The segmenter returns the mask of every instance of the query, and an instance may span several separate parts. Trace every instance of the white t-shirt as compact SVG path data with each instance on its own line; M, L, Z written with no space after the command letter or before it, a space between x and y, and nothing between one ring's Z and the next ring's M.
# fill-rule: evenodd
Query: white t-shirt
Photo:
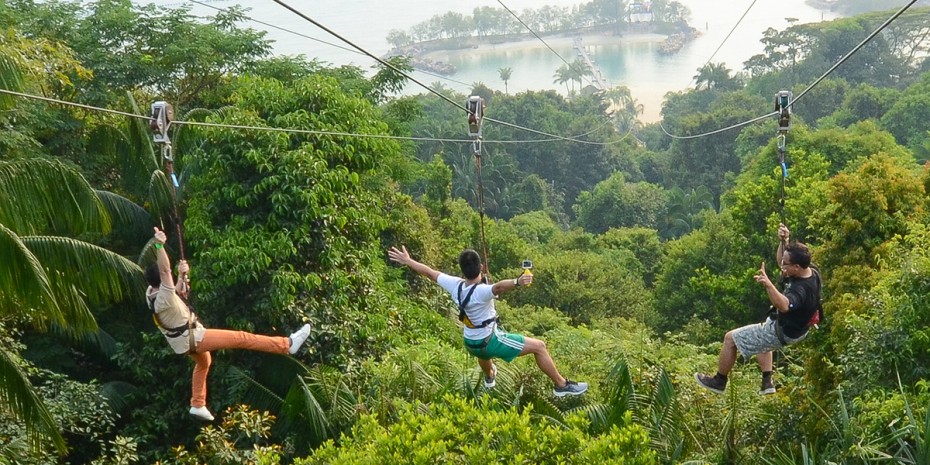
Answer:
M147 291L147 298L154 299L154 311L157 317L160 329L176 354L187 354L190 344L189 335L187 330L177 337L169 337L167 328L174 328L183 326L187 324L190 316L190 311L187 306L176 293L174 287L170 284L164 283L157 289L149 287ZM194 331L195 340L198 344L204 337L205 329L201 323L197 320Z
M478 284L465 308L466 315L473 324L478 325L487 320L497 317L494 301L493 286L488 284ZM437 283L451 295L457 308L459 304L459 283L464 283L464 279L440 273L437 279ZM496 326L495 322L483 328L472 328L464 327L464 337L468 339L480 340L489 336ZM461 298L464 300L472 286L462 285Z

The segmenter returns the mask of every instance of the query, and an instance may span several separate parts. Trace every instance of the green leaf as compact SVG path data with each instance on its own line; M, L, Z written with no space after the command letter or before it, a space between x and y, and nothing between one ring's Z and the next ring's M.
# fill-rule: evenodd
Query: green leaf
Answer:
M58 161L32 159L0 163L0 223L20 234L54 233L59 234L78 234L89 231L109 232L111 219L95 191L78 171Z

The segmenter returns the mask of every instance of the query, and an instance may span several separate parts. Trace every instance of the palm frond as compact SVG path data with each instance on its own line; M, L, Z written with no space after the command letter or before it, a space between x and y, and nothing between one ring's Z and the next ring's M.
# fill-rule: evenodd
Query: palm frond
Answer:
M20 316L27 315L30 309L37 308L43 308L54 314L59 312L58 305L54 295L51 282L38 258L31 252L21 238L0 223L0 263L4 264L0 268L0 311L11 311Z
M96 190L97 195L103 204L114 223L114 229L121 232L130 237L145 237L151 233L152 215L141 206L125 197L119 195L108 191Z
M233 366L229 368L230 375L238 381L246 383L245 400L250 404L258 404L264 407L274 410L279 410L284 403L284 399L279 395L242 369Z
M119 255L95 245L69 238L48 236L32 236L22 238L23 243L38 258L49 277L55 297L60 307L60 313L51 319L54 323L77 332L97 330L96 322L86 307L86 302L95 303L115 302L130 299L137 299L141 301L141 293L145 286L140 267L131 261Z
M635 393L629 366L626 360L621 357L614 364L605 382L608 386L607 399L603 406L597 408L585 409L594 430L598 432L605 432L613 425L623 425L625 413L632 408L633 397Z
M650 401L648 411L649 419L645 422L655 449L660 450L668 463L675 463L679 462L684 451L685 440L682 434L680 425L686 424L678 404L675 389L667 372L663 369L657 378Z
M908 459L908 463L922 464L927 463L930 458L930 405L925 412L922 421L918 421L914 413L909 400L901 382L900 375L896 369L896 374L900 392L904 401L906 415L908 422L905 426L899 430L901 434L897 434L895 438L899 445L901 450L897 457L900 461L902 455Z
M127 408L130 404L129 398L140 391L138 387L130 383L122 381L111 381L100 386L99 391L100 395L106 400L111 409L115 412L119 412Z
M11 439L0 447L0 465L17 465L23 457L29 455L29 446L24 436Z
M24 88L24 82L22 70L13 57L4 54L0 54L0 85L5 89L16 91L22 91ZM6 110L15 105L15 97L8 94L0 94L0 110Z
M310 436L309 440L314 444L320 444L332 436L332 424L326 411L322 406L318 396L304 380L298 377L286 396L283 411L290 419L295 420L300 419L309 430Z
M110 219L103 204L84 177L76 170L58 161L38 159L30 159L0 163L0 223L20 234L78 234L88 231L108 232L110 228Z
M153 144L152 134L149 121L141 118L128 118L128 129L122 142L119 146L118 159L120 163L121 173L136 186L142 187L149 173L160 168L160 154L156 154ZM149 112L142 112L131 93L127 91L127 97L131 107L132 113L146 116Z
M23 372L14 361L10 353L5 350L0 349L0 402L12 413L14 417L25 425L28 439L31 446L36 449L40 448L44 439L50 441L59 452L65 452L66 445L57 425Z
M163 225L166 220L170 220L174 218L174 196L171 184L164 172L160 170L155 170L150 174L148 197L151 203L151 208L153 216L157 217Z

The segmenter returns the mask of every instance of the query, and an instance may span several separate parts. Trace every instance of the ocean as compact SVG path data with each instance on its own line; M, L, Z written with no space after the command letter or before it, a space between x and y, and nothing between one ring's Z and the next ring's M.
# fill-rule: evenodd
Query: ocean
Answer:
M724 62L730 70L741 71L745 60L763 51L761 39L766 28L784 29L792 23L808 23L835 19L837 14L810 6L803 0L679 0L692 11L688 22L702 34L671 57L659 55L657 42L620 37L615 44L589 46L588 50L611 84L629 86L633 95L644 107L643 122L658 121L663 97L669 91L679 91L693 85L692 78L720 47L713 59L715 63ZM385 37L393 29L408 31L413 25L448 11L470 14L474 8L482 6L500 7L500 2L489 0L454 2L427 0L320 0L299 2L291 0L287 4L375 55L382 56L391 48ZM194 15L211 17L217 9L238 5L249 9L246 16L282 29L246 20L243 26L267 31L267 37L274 41L274 53L285 55L302 55L335 65L353 64L368 70L376 61L362 54L338 48L330 44L352 48L271 0L198 0L200 4L162 0L135 2L172 7L188 4ZM565 63L540 41L515 49L511 47L496 53L450 54L447 60L457 66L457 71L448 80L417 72L414 77L427 84L438 82L466 94L472 83L480 82L494 89L504 91L497 69L507 66L513 69L507 86L509 93L550 88L566 94L565 87L554 83L553 73ZM569 0L508 0L503 3L518 14L527 8L538 8L543 5L571 6L585 2ZM576 54L570 45L552 46L559 54L571 61ZM722 42L748 9L748 13L727 41ZM423 88L410 84L404 93L419 93Z

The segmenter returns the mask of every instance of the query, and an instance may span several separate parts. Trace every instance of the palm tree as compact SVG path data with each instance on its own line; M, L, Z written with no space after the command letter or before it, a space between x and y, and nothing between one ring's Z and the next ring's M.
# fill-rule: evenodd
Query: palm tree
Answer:
M555 78L553 82L555 84L566 84L566 92L570 94L567 83L572 80L571 70L568 65L564 65L557 69L555 74L552 76Z
M629 88L625 86L617 86L606 91L604 95L610 104L609 112L615 119L619 130L624 132L629 130L638 126L638 121L637 117L643 113L644 109L643 105L634 98Z
M52 327L72 337L94 333L99 328L89 308L93 305L138 296L143 286L140 267L120 255L92 244L72 238L85 233L109 233L115 220L137 219L144 210L126 199L115 194L94 190L77 170L61 162L42 159L23 159L0 162L0 319L16 318L27 321L40 331ZM66 452L66 445L57 425L20 366L17 354L9 349L0 347L0 402L16 421L25 425L27 443L37 451L49 443L59 453ZM26 86L36 82L24 78L21 64L12 55L0 54L0 83L5 88L16 91L27 91ZM17 102L9 98L0 98L0 109L10 108Z
M500 75L500 79L504 81L505 87L505 94L508 94L508 82L512 75L512 67L503 67L498 69L499 75Z
M143 287L140 268L134 263L117 254L92 244L67 237L87 232L109 232L112 220L109 210L129 212L128 201L112 194L103 195L93 190L77 171L57 161L23 160L0 163L0 199L8 199L0 203L0 317L27 317L38 330L45 330L52 326L74 336L97 331L97 324L88 305L124 299L137 294ZM48 440L62 453L65 449L64 440L49 413L15 360L15 354L0 348L0 398L17 420L23 422L34 447L39 448L43 440ZM49 232L66 235L44 235Z
M594 76L592 71L585 61L580 58L576 58L569 66L571 79L579 83L579 89L583 88L582 83L583 78L587 76Z
M739 88L740 84L738 79L731 76L731 70L726 67L724 63L709 63L698 69L698 74L693 76L698 90L702 89L733 90Z

